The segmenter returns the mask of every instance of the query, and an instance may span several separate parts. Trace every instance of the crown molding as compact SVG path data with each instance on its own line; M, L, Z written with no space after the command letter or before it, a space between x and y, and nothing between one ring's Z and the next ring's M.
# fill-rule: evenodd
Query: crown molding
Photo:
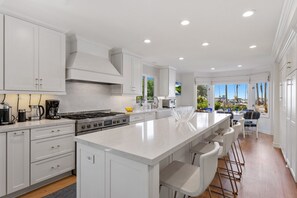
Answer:
M295 0L285 0L282 10L281 15L278 26L273 45L272 50L272 55L276 63L280 63L281 60L286 52L292 41L296 35L297 29L297 4Z

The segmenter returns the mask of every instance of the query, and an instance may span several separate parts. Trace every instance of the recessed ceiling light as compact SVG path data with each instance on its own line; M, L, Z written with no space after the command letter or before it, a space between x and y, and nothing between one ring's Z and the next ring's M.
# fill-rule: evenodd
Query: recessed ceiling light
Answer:
M211 67L211 70L215 70L214 66L212 69Z
M240 68L243 66L241 65L236 66Z
M190 21L186 20L182 20L184 21L180 21L182 22L180 23L182 26L186 26L190 24Z
M146 39L145 38L144 43L148 44L152 42L151 41L150 39Z
M250 49L256 48L258 46L254 45L249 46Z
M249 17L253 15L254 15L255 11L253 10L249 10L245 12L244 12L242 16L245 17Z
M202 42L202 46L205 46L203 47L208 46L209 46L209 43L208 42L204 42L203 44Z
M184 60L184 57L179 57L179 60Z

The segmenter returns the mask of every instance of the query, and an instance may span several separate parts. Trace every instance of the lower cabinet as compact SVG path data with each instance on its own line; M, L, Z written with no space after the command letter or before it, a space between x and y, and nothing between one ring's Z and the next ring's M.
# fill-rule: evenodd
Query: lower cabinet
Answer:
M30 130L22 130L20 131L8 132L7 135L7 194L23 189L29 186L30 177L29 176L30 159L29 146L30 141L29 136L30 136L29 131Z
M66 154L55 157L49 159L34 163L31 164L31 185L35 184L48 179L59 175L72 170L74 169L75 161L75 156L74 151L70 153Z
M0 197L6 195L6 133L0 133Z

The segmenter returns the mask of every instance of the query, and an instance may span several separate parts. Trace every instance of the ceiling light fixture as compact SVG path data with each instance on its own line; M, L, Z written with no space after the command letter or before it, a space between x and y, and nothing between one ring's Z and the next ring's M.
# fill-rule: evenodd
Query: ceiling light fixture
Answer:
M256 48L258 46L254 45L249 46L250 49Z
M184 57L179 57L179 60L184 60Z
M205 46L209 46L209 43L208 42L204 42L203 44L202 42L202 46L207 47Z
M146 39L145 38L144 43L148 44L152 42L151 41L150 39Z
M236 66L240 68L243 66L241 65Z
M190 24L190 21L186 20L182 20L184 21L180 21L182 22L180 23L182 26L186 26Z
M242 16L246 18L246 17L250 17L250 16L254 15L255 11L253 10L249 10L245 12L244 12Z
M211 67L211 70L215 70L214 66L212 69Z

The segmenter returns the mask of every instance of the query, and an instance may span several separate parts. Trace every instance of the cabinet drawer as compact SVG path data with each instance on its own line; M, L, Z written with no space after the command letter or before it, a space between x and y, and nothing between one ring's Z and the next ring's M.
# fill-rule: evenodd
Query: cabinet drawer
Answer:
M74 152L71 152L71 153L60 156L34 163L31 164L31 185L35 184L37 183L48 179L64 173L73 170L75 166L75 156Z
M44 138L53 137L57 136L62 135L73 133L75 133L75 126L72 124L68 125L65 125L57 126L42 128L32 129L31 132L31 140L43 139Z
M145 121L155 120L154 119L156 118L156 113L154 112L148 112L150 113L146 113L145 116Z
M31 162L34 162L42 160L59 155L74 151L75 147L75 143L73 139L74 138L74 134L68 134L70 135L61 136L50 138L32 141L31 142Z
M145 119L145 114L137 114L133 115L130 115L130 120L131 124L133 122L143 122Z

